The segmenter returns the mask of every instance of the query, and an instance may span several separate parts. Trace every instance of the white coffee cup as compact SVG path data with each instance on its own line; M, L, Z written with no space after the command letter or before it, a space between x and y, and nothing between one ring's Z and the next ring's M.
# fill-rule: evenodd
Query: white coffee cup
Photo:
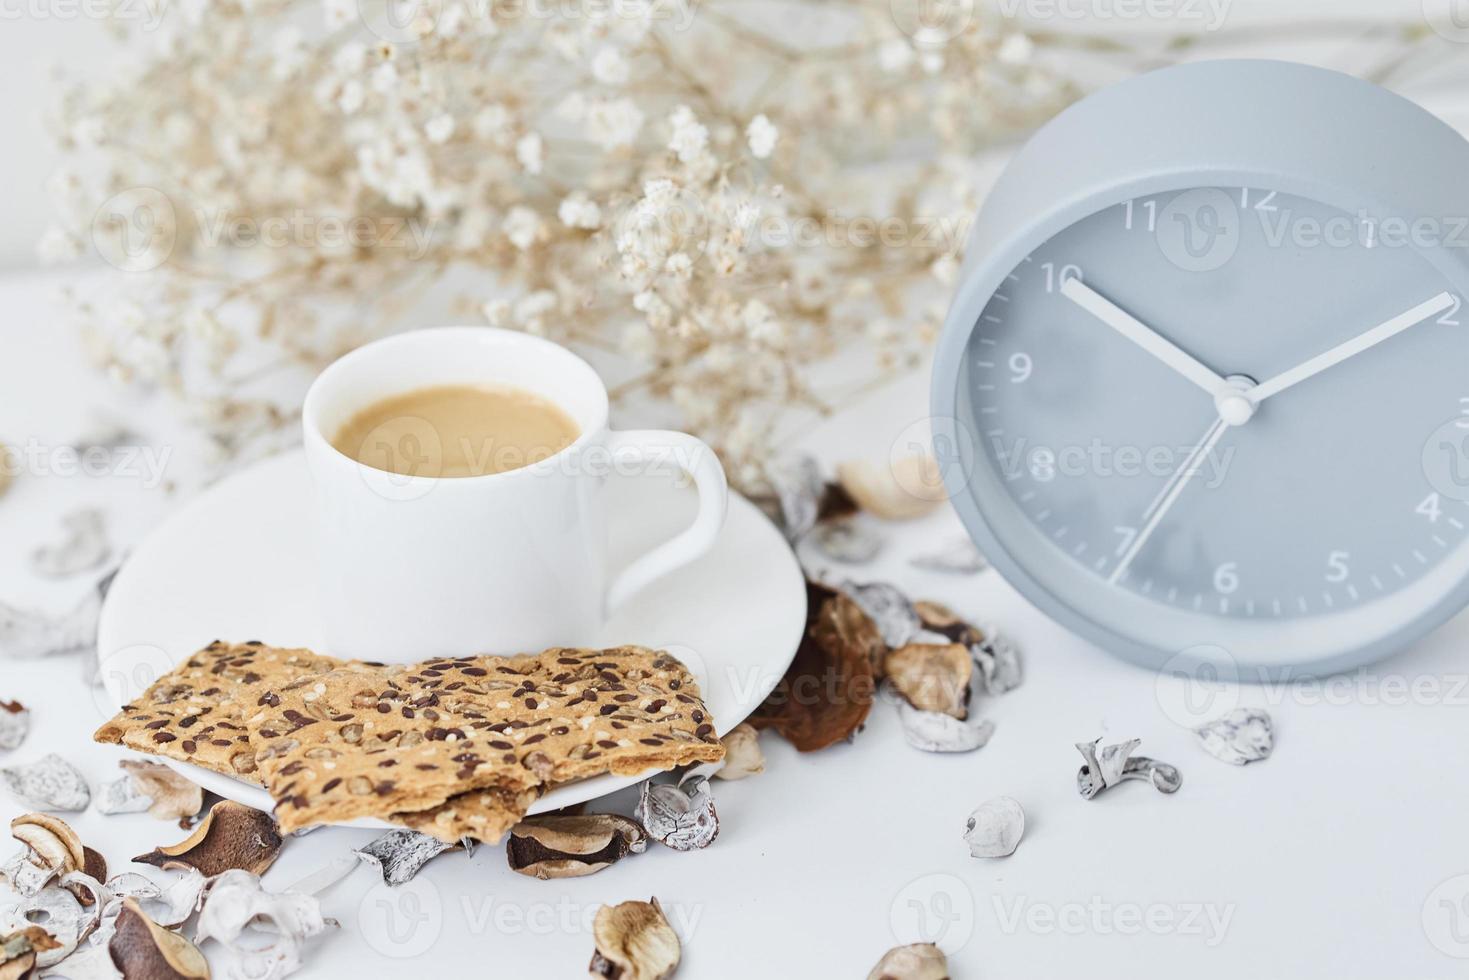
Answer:
M307 392L303 410L304 449L315 483L321 602L330 653L380 662L414 662L433 656L534 652L552 646L589 644L610 612L659 577L707 553L720 533L728 504L725 474L713 450L691 435L669 431L613 431L608 428L608 394L602 381L587 362L556 343L520 333L477 326L415 330L376 341L347 354L324 370ZM437 432L423 421L420 448L427 468L411 475L393 474L360 463L333 447L331 439L354 414L387 397L445 384L508 385L537 394L559 406L577 423L581 434L569 447L529 466L481 476L440 478L433 475ZM681 470L692 476L700 500L690 527L639 557L614 576L607 567L608 520L605 501L607 480L623 474Z

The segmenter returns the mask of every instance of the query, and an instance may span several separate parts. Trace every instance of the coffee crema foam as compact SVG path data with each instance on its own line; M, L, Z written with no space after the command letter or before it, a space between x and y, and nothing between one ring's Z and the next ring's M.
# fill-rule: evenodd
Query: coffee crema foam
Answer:
M578 424L557 404L537 394L511 386L443 385L417 389L380 400L354 414L333 436L330 443L342 454L375 469L406 476L456 478L482 476L521 468L552 456L573 443L581 435Z

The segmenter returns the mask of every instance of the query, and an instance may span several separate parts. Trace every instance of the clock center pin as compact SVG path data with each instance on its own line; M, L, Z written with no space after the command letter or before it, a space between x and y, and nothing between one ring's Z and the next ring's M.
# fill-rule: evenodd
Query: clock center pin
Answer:
M1246 393L1257 384L1253 379L1242 375L1233 375L1225 380L1236 390L1216 395L1215 403L1220 419L1230 426L1241 426L1248 422L1254 415L1257 405Z

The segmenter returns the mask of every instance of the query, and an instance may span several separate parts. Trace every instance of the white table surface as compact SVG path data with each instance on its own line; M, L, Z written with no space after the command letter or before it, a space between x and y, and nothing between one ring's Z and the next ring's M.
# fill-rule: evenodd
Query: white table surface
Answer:
M1024 650L1027 681L1005 698L979 700L976 711L998 724L992 743L974 754L947 757L920 753L903 743L891 704L879 704L855 742L806 756L766 733L767 772L746 781L714 784L722 825L714 846L688 855L657 847L587 879L541 882L508 871L501 846L445 855L403 888L388 891L365 866L322 896L341 928L311 943L302 977L416 975L533 978L582 975L592 949L590 922L599 904L657 895L685 941L680 978L862 977L888 946L918 938L919 914L948 951L955 978L1463 977L1469 948L1469 851L1465 847L1469 619L1463 617L1393 660L1330 683L1241 691L1239 703L1268 707L1277 721L1277 753L1265 763L1237 769L1206 756L1169 708L1180 691L1075 639L1037 613L992 572L963 579L917 572L906 561L962 533L947 509L915 524L890 528L886 554L853 576L886 579L1004 629ZM131 404L83 365L78 343L50 302L57 278L0 281L0 441L64 444L84 425L88 405L123 405L154 437L176 446L169 474L187 485L198 450L169 426L159 406ZM56 535L59 515L86 501L105 507L117 542L134 541L179 502L132 479L25 475L0 502L0 599L63 610L86 583L43 583L27 572L26 555ZM118 751L88 741L109 708L85 683L81 655L40 662L0 661L0 698L18 698L34 711L30 738L0 763L27 762L51 750L70 758L96 786L117 776ZM926 378L914 376L836 418L809 442L827 460L885 455L887 442L925 413ZM1172 798L1130 783L1088 803L1076 795L1077 741L1142 737L1142 751L1180 767L1184 786ZM998 862L972 859L961 839L967 814L981 801L1004 793L1024 803L1029 829L1016 855ZM120 871L133 855L183 836L175 826L141 815L106 817L91 811L66 817ZM327 829L290 842L265 884L283 888L373 837L371 832ZM4 798L0 818L8 822L21 808Z

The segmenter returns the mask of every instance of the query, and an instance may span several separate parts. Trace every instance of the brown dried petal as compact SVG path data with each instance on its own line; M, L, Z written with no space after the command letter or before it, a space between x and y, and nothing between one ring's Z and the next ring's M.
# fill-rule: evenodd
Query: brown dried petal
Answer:
M647 833L637 821L615 814L570 815L566 814L549 814L525 819L511 829L507 844L507 860L512 870L525 875L545 879L585 876L606 868L629 853L641 853L646 847Z
M961 720L966 718L973 664L968 647L958 643L945 645L913 643L891 652L886 659L885 670L888 681L917 709L946 714Z
M269 868L278 855L283 842L275 821L270 815L232 801L222 801L215 805L189 836L177 844L158 848L132 860L166 869L194 868L210 878L231 869L240 869L259 875Z
M0 938L0 980L9 980L29 977L36 964L37 954L61 948L62 944L58 942L42 927L33 925Z
M934 944L922 943L892 948L887 952L869 974L867 980L947 980L950 976L945 955Z
M809 580L807 584L808 613L806 631L789 669L763 704L750 716L749 723L757 729L773 728L801 751L814 751L851 738L861 727L873 702L875 679L874 665L887 650L875 624L848 596Z
M30 849L30 860L37 865L54 871L58 877L64 873L85 869L86 855L84 846L70 826L58 817L45 813L27 813L13 819L10 825L12 836Z
M609 980L663 980L673 974L681 959L681 942L662 912L655 897L648 902L631 901L612 906L602 906L597 913L593 929L596 948L589 967L589 976Z
M198 949L181 935L159 926L145 915L135 900L127 897L117 918L114 933L108 945L112 962L127 980L206 980L210 975L208 964Z

